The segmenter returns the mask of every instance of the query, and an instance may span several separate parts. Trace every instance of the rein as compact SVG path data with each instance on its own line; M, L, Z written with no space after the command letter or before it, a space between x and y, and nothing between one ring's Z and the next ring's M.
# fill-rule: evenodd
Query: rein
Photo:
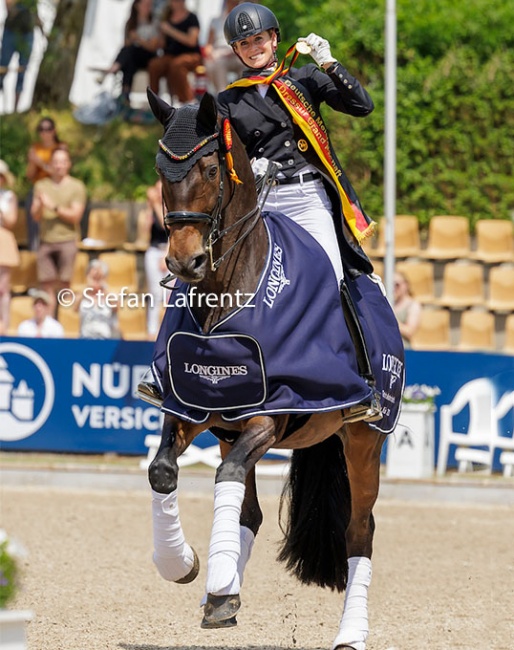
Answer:
M239 245L251 232L260 218L260 209L258 204L251 210L228 227L220 230L222 211L230 204L231 198L227 201L224 209L225 185L225 177L227 170L226 154L219 152L220 181L217 199L211 214L202 212L188 211L167 211L164 217L164 227L169 237L169 227L176 223L187 222L191 223L208 222L210 226L206 247L209 253L211 270L216 271L231 251ZM249 228L218 258L214 261L213 254L213 246L232 230L255 215L255 219L250 224ZM193 150L196 151L213 139L220 135L216 133ZM176 157L159 141L160 148L170 157Z

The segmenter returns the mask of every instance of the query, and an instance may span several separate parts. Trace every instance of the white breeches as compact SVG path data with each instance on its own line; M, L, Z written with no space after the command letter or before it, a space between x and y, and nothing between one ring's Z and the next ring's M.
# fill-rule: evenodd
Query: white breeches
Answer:
M332 213L332 207L322 181L318 179L313 181L302 182L286 185L276 185L271 188L262 210L281 212L301 226L310 233L323 248L331 261L338 284L343 277L343 271L341 259Z

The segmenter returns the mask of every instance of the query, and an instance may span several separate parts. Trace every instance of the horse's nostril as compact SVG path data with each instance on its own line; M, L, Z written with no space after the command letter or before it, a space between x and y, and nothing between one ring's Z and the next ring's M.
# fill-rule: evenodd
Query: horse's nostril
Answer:
M205 263L207 259L207 255L205 254L201 254L193 258L192 263L193 269L197 270L198 269L202 267Z

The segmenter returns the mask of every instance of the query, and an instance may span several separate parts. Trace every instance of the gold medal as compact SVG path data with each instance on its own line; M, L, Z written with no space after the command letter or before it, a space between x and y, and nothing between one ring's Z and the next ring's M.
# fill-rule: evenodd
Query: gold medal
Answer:
M303 152L307 151L308 147L308 144L306 140L305 139L302 139L298 140L298 149L302 152Z

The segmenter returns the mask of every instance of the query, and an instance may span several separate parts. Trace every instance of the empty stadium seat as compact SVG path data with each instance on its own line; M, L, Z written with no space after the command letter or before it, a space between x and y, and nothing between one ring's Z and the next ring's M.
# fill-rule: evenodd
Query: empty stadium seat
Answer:
M495 264L505 262L514 262L514 224L512 221L493 219L487 219L483 220L479 220L476 225L476 241L477 245L476 249L470 253L470 257L475 260L490 264Z
M127 292L137 292L138 288L137 261L136 253L122 252L113 252L111 253L101 253L98 258L105 263L108 268L107 284L109 292L119 292L123 287L127 287Z
M419 327L411 339L412 349L433 350L449 350L451 345L450 314L448 310L440 308L435 308L425 307L422 309Z
M11 292L14 294L21 294L26 293L29 288L36 287L38 282L37 271L37 256L36 252L27 250L20 250L20 265L16 268L12 268L11 275Z
M490 268L489 279L489 297L486 303L487 308L492 311L508 313L514 311L514 265L509 265L505 264Z
M125 242L123 246L123 250L130 252L145 252L149 247L151 231L151 222L149 219L149 212L147 208L144 208L139 211L136 224L136 239L131 242Z
M11 336L15 336L19 325L22 321L33 318L34 314L33 305L34 299L30 296L15 296L11 298L10 305L9 328L8 326L7 334Z
M459 309L479 305L483 305L485 301L485 290L483 274L484 272L483 267L480 263L474 262L449 262L444 265L442 296L435 300L436 305Z
M396 265L397 270L407 278L412 295L422 304L432 304L435 299L434 268L433 262L426 260L415 260L400 262Z
M120 249L127 240L127 214L125 210L108 208L95 208L90 211L88 221L87 237L79 243L79 249L87 251L102 251Z
M394 252L395 258L402 258L418 256L421 248L419 222L418 217L411 215L396 215L394 221ZM379 223L378 245L374 251L374 255L382 257L386 254L386 220L384 217Z
M81 292L86 287L86 274L90 258L88 253L84 251L77 251L76 257L75 257L73 273L70 284L71 288L77 293Z
M463 350L495 350L495 320L494 315L487 311L483 310L476 310L472 309L462 313L460 324L460 339L456 349Z
M67 338L79 338L80 322L80 318L78 312L73 307L67 308L59 307L58 314L58 320L64 328L64 331Z
M470 237L469 222L467 218L463 216L443 215L437 215L430 219L429 226L427 248L419 254L426 259L441 260L445 260L465 258L469 257L470 251Z
M143 306L135 307L131 307L125 305L118 310L119 328L123 339L130 340L146 340L148 336L147 329L147 319L146 310Z

